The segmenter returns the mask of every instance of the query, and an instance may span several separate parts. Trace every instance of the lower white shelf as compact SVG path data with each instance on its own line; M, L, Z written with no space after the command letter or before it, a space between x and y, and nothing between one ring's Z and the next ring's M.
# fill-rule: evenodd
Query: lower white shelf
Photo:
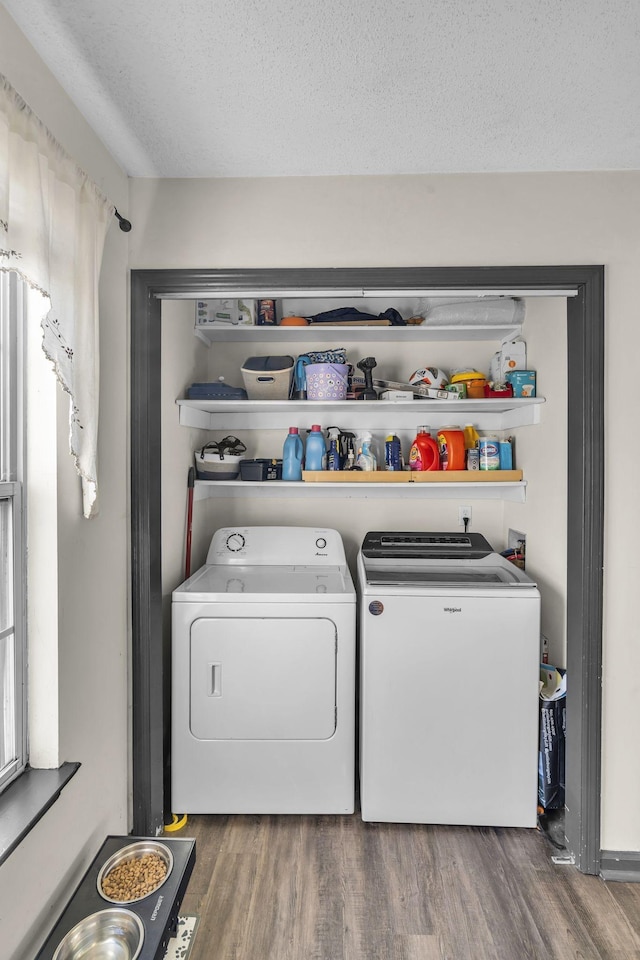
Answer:
M252 497L262 497L278 499L302 498L327 499L331 498L350 499L457 499L498 499L516 502L526 502L526 481L507 482L423 483L352 483L265 481L195 481L194 499L233 497L241 498Z

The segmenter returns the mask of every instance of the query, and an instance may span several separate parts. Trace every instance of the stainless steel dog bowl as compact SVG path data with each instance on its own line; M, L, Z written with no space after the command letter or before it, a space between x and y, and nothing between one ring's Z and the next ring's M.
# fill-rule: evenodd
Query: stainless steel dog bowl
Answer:
M150 840L134 842L120 849L109 858L102 867L97 878L97 884L98 892L102 898L112 903L126 904L133 903L146 898L160 888L169 876L173 867L173 856L171 850L165 845L159 842ZM153 854L159 857L164 863L166 867L166 874L154 887L142 895L120 900L110 897L103 889L103 884L109 873L123 864L132 861L141 860L145 855Z
M144 939L144 926L139 917L131 911L123 908L109 908L86 917L70 930L57 947L53 960L136 960L142 948Z

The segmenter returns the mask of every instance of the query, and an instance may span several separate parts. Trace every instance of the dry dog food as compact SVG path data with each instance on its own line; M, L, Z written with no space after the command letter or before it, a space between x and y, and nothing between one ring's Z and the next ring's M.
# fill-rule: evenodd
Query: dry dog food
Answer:
M124 903L139 899L149 894L163 882L167 873L167 865L159 855L150 853L138 858L133 858L122 863L108 873L102 882L102 892L113 901Z

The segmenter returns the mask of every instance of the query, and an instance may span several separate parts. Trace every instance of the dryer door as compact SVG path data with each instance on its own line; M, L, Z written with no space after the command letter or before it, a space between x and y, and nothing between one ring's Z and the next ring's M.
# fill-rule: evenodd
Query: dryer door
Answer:
M190 660L190 729L194 737L205 740L321 740L330 738L336 730L336 670L337 632L333 622L325 618L200 618L191 625Z

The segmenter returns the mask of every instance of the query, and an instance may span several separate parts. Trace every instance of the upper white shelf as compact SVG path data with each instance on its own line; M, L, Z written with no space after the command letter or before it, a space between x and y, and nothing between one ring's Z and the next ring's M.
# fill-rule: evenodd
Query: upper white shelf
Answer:
M270 342L276 345L283 343L302 341L316 342L369 341L387 341L391 340L403 342L420 341L492 340L501 342L508 339L513 339L522 333L521 325L457 325L438 326L426 323L418 325L410 324L403 326L376 326L316 323L305 327L295 326L250 326L232 325L195 327L195 335L209 345L216 342Z
M546 401L541 397L528 398L444 400L384 401L325 401L190 400L180 399L176 401L180 409L180 421L182 425L208 430L278 429L291 427L308 428L312 423L329 421L340 425L343 429L371 428L377 425L411 430L421 423L435 428L453 424L472 423L481 430L505 430L538 423L540 418L540 406Z

